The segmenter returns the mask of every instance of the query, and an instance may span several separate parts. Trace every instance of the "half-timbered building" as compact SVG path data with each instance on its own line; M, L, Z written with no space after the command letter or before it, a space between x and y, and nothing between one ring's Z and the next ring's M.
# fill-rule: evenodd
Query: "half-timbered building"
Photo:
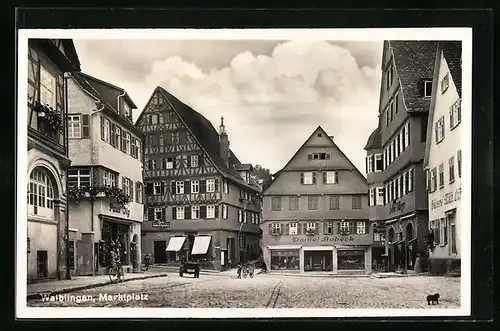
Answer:
M72 39L29 39L28 44L28 107L27 111L28 139L28 180L27 241L27 275L28 281L49 278L65 278L67 267L67 234L66 193L65 172L71 162L68 157L67 142L67 132L65 124L67 120L67 108L65 74L80 70L80 65Z
M69 106L68 119L69 152L72 164L68 171L69 199L69 226L70 253L72 273L78 275L101 274L106 273L110 263L110 250L117 247L125 271L132 271L141 267L140 234L144 211L143 200L142 157L142 133L133 125L132 110L137 108L127 92L121 88L84 73L75 73L68 83Z
M146 214L142 229L142 244L143 254L150 254L153 263L177 264L182 259L195 259L201 261L205 267L223 269L242 261L255 258L259 255L260 220L261 216L260 187L250 175L251 167L241 163L229 147L229 137L222 117L218 133L206 118L160 87L155 90L135 125L145 134L144 157L144 175L146 206Z

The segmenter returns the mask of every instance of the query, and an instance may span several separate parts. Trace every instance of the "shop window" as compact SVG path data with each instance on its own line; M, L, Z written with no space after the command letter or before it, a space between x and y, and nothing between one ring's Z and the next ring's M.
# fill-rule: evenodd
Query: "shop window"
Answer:
M290 250L271 250L271 270L299 270L300 266L299 250Z
M365 254L364 250L337 250L337 257L338 261L337 262L338 270L365 270Z
M326 251L304 251L304 271L332 271L332 264L333 258L331 249Z

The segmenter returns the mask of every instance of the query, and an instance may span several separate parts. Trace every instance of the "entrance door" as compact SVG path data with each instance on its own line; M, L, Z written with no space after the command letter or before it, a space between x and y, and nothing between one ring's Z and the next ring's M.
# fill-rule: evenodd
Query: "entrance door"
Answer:
M305 263L304 268L305 271L332 271L332 251L305 251L304 254Z
M167 256L166 251L167 245L166 241L154 241L154 263L166 263L167 261Z
M37 251L37 277L40 279L47 278L48 276L48 256L47 251L43 250L39 250L41 251Z
M94 243L81 240L77 240L77 275L93 275L93 265L94 267L93 260L93 249Z

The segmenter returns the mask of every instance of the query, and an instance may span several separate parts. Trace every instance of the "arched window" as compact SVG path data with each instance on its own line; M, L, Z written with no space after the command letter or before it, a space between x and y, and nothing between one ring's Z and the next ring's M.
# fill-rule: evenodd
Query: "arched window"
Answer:
M38 167L31 172L30 176L28 193L29 195L28 201L28 205L33 207L29 208L30 213L42 216L53 217L54 213L53 209L54 189L52 182L47 171L42 168Z
M408 224L406 228L407 236L407 240L409 241L413 239L413 227L412 223L408 223Z
M393 243L394 242L394 238L395 232L393 227L392 226L389 230L388 237L389 243Z

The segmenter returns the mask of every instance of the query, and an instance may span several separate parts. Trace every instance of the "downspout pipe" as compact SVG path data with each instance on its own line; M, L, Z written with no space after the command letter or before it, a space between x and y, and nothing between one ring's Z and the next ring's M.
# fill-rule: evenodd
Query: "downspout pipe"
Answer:
M69 239L69 197L68 168L65 171L65 180L66 202L65 214L66 220L66 227L65 231L66 243L66 279L69 280L71 279L70 264ZM69 73L64 73L64 78L63 80L65 97L64 104L64 108L65 118L64 122L65 126L65 148L66 156L69 157L69 146L68 127L67 123L68 119L68 78L72 75Z
M121 109L120 104L121 106L120 102L120 98L125 96L126 95L126 91L123 91L123 93L117 96L117 110L120 115L121 113Z

